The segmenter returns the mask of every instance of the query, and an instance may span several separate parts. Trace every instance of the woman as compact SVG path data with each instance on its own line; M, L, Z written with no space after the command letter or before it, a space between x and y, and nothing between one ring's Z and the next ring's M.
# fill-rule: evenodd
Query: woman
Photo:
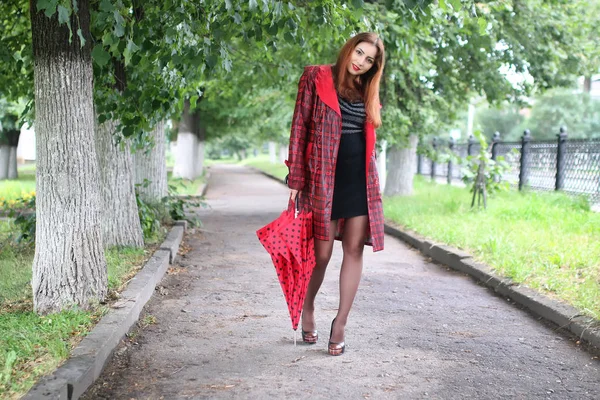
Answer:
M313 211L316 264L307 291L302 314L302 332L304 343L316 343L318 338L314 316L314 301L323 280L332 252L334 239L342 240L343 256L340 277L340 297L337 315L332 322L328 348L329 355L342 355L345 350L345 328L362 273L364 244L373 245L373 251L382 250L384 237L382 204L375 155L375 128L381 125L379 94L379 85L384 66L385 55L382 41L375 33L361 33L350 39L342 48L335 65L307 66L300 80L290 138L288 186L291 190L290 199L295 200L298 196L299 208Z

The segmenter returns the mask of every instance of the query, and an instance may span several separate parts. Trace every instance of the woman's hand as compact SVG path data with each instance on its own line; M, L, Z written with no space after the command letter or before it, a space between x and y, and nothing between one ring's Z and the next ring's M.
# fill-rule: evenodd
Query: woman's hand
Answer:
M290 194L290 199L291 201L295 201L296 198L298 193L298 190L291 189Z

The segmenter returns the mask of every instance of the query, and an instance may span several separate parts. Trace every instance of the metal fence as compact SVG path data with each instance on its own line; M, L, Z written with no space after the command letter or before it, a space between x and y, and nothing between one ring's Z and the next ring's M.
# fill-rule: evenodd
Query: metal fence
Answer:
M561 128L556 140L552 141L532 141L529 131L526 131L519 142L502 142L498 134L494 135L491 145L492 159L502 156L509 165L509 169L501 178L512 186L521 190L525 187L540 191L562 190L571 194L587 196L592 204L600 204L600 139L569 139L565 128ZM417 173L435 178L443 178L449 183L461 179L463 175L462 168L451 161L440 163L427 157L424 152L420 150L417 160ZM422 150L428 147L436 154L452 153L462 159L478 153L480 149L479 144L472 136L467 143L443 142L435 139L431 144L420 144Z

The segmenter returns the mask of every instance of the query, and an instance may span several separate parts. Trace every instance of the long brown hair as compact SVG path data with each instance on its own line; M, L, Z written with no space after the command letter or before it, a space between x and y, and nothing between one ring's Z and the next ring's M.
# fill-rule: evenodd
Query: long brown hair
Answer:
M384 67L385 61L385 51L383 42L376 33L366 32L356 35L347 41L341 49L336 62L333 68L335 82L337 91L342 97L354 100L360 98L364 99L367 118L377 129L381 124L379 93L380 82ZM366 42L372 44L378 48L372 67L365 73L359 76L358 83L353 76L348 72L347 68L356 47L360 42Z

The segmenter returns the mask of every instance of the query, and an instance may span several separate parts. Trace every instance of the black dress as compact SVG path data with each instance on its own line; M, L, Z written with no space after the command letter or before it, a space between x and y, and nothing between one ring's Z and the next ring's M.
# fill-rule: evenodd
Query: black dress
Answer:
M368 214L366 183L366 170L365 163L366 141L364 131L364 127L366 116L364 102L350 102L338 96L342 120L342 133L337 157L333 200L331 220L336 220L342 218L349 218Z

